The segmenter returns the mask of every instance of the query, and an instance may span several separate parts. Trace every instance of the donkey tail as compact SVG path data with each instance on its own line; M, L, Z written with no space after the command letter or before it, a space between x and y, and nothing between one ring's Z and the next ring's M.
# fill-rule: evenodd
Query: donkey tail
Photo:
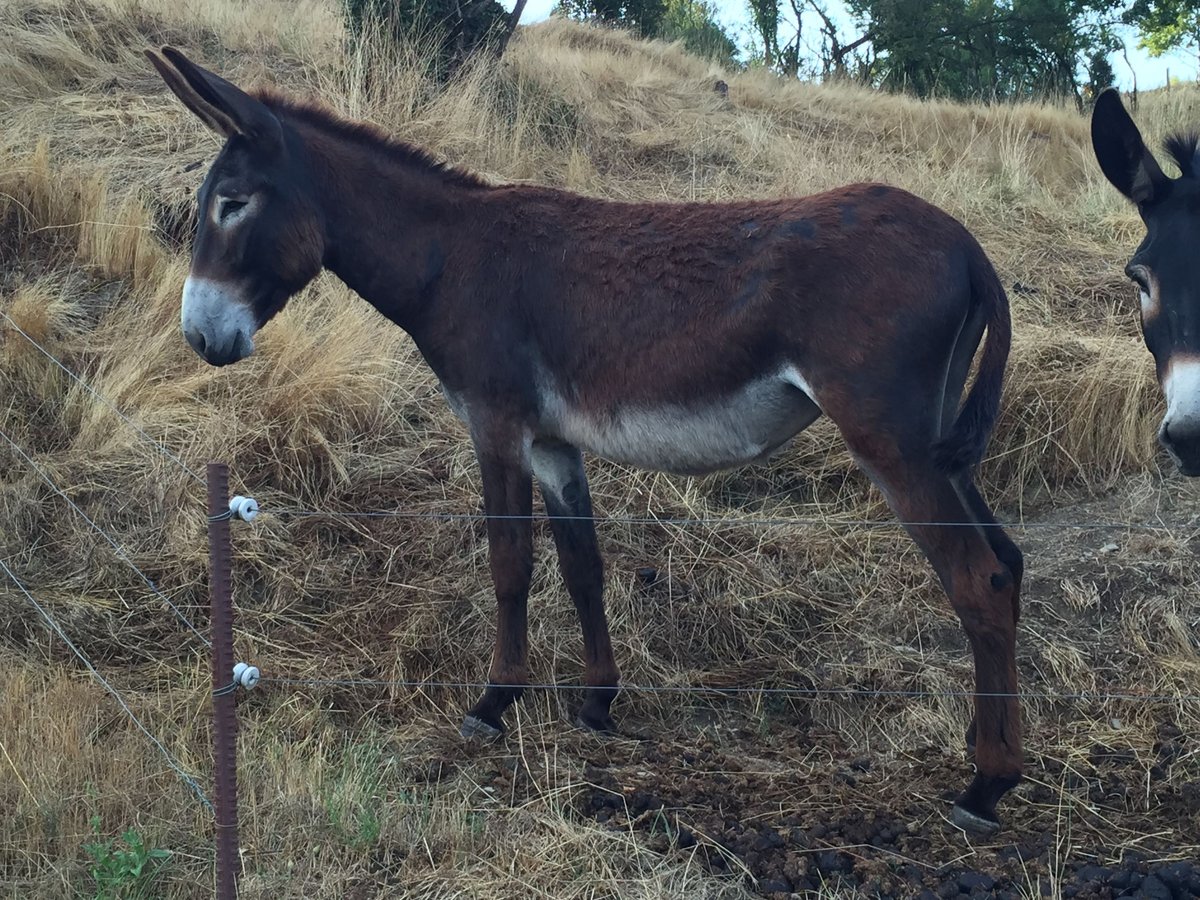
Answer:
M976 378L950 431L934 444L932 449L934 462L940 470L948 474L956 474L973 468L982 460L992 431L997 420L1005 370L1010 350L1012 333L1008 298L993 266L978 243L972 241L973 246L969 261L969 276L973 302L985 315L986 333Z

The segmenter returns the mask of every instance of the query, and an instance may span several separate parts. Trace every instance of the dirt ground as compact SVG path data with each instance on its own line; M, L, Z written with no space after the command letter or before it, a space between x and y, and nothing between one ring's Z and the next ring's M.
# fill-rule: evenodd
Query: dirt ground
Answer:
M1027 779L1002 806L1005 828L995 839L975 843L948 822L949 806L969 773L962 756L944 747L922 746L878 754L847 746L841 734L811 727L794 711L773 718L769 733L747 727L707 724L641 740L572 734L557 738L555 753L582 764L587 785L574 801L577 814L617 830L633 832L653 850L702 867L713 874L744 878L747 887L763 896L926 897L939 896L1200 897L1200 867L1194 863L1200 826L1200 781L1193 762L1188 780L1170 778L1173 763L1195 753L1195 738L1168 721L1158 727L1157 761L1148 770L1134 755L1097 745L1086 761L1067 763L1037 753L1038 735L1031 735ZM537 793L537 754L473 749L448 736L429 749L424 776L434 781L469 766L483 791L518 805Z
M584 784L573 791L574 815L632 835L665 857L734 879L762 897L969 897L1190 898L1200 894L1200 744L1166 713L1170 704L1129 701L1133 716L1152 708L1154 743L1147 749L1093 743L1081 752L1069 737L1106 713L1090 699L1052 700L1027 738L1026 779L1000 806L1004 829L991 840L976 841L949 823L950 804L971 775L963 746L898 745L864 748L861 738L814 723L814 704L839 704L851 720L889 716L904 699L871 697L768 698L756 704L736 695L704 700L683 697L669 720L619 714L623 735L603 737L547 722L527 724L495 745L466 744L448 729L432 735L408 777L436 783L466 772L484 794L516 807L544 793L546 761L583 773ZM1029 566L1024 600L1025 626L1047 635L1055 622L1069 642L1106 638L1119 608L1163 599L1188 582L1198 549L1178 536L1195 528L1194 504L1186 497L1166 506L1165 493L1144 480L1133 480L1103 499L1075 501L1033 519L1020 536ZM1170 525L1175 538L1166 550L1159 532L1104 525L1124 521ZM1099 584L1089 602L1072 603L1063 583ZM1133 648L1112 645L1114 672ZM1025 652L1021 662L1028 688L1034 655Z

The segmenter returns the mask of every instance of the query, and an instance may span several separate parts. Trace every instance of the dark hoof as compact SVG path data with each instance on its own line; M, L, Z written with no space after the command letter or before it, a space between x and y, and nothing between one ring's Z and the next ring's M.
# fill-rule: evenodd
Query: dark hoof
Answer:
M502 736L503 730L472 715L466 715L460 728L460 733L463 738L485 741L493 741Z
M611 706L619 691L618 687L593 687L588 689L574 721L576 726L596 732L612 734L618 730L610 713Z
M599 716L581 711L575 718L574 723L576 727L603 734L615 734L617 730L614 720L608 715Z
M951 819L954 825L971 834L980 837L989 837L999 832L1001 826L999 820L986 818L969 811L957 804L952 808Z
M968 832L981 837L986 837L994 834L1000 830L1000 823L995 811L997 802L1010 790L1020 782L1020 775L1004 776L990 776L979 773L975 776L971 783L955 803L951 817L954 824Z

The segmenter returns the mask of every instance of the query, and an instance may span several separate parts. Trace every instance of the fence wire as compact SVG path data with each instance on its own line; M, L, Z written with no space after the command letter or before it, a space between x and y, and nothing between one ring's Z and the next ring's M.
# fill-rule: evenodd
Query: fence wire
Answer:
M798 517L775 518L707 517L675 517L606 515L582 516L539 514L501 514L398 510L389 511L317 510L289 508L267 509L262 512L282 517L362 519L387 518L447 521L528 520L536 522L543 521L589 522L595 525L614 524L652 526L727 528L734 527L777 527L862 528L965 527L982 529L997 528L1016 530L1042 529L1059 530L1084 530L1177 531L1182 529L1178 524L1100 521L1084 522L1028 522L1022 521L986 523L969 521L908 521L897 519L808 518ZM1200 522L1190 523L1183 528L1200 530Z
M895 519L705 516L605 515L577 516L542 513L523 515L405 510L343 510L282 507L263 511L281 517L343 519L390 519L436 521L485 522L490 519L511 520L588 522L594 525L614 525L710 528L777 528L872 529L930 527L1132 531L1178 531L1182 526L1164 523L1099 521L1040 522L906 521ZM1014 694L981 694L973 691L871 690L856 688L621 684L624 692L686 694L761 694L772 695L934 698L1011 697L1065 701L1093 701L1196 702L1200 695L1159 695L1124 692L1065 692L1031 691ZM0 435L28 466L87 523L207 647L212 643L129 557L118 543L83 511L11 437L0 431ZM204 484L203 477L45 348L4 310L0 312L9 325L53 364L116 415L150 445L195 481ZM277 678L263 677L263 683L317 686L467 689L485 689L487 682ZM524 684L525 689L546 691L611 689L606 687L564 683ZM1200 530L1199 522L1188 522L1183 530Z
M918 690L833 687L717 685L658 685L633 683L610 686L569 683L529 683L510 687L553 692L596 691L616 691L634 693L687 695L754 695L819 697L972 699L977 697L1008 699L1035 699L1078 702L1100 702L1121 701L1155 703L1200 702L1200 694L1149 694L1129 692L1091 691L1067 692L1038 691L1002 692L979 692L968 690ZM480 690L493 686L487 682L300 678L264 676L259 683L298 686L329 687L380 687L414 689L469 689Z
M104 677L85 654L76 646L63 629L44 607L40 604L22 581L14 573L5 560L0 559L0 568L27 599L53 632L61 639L92 675L116 701L133 723L161 753L168 765L191 789L201 803L212 813L213 806L198 783L182 766L174 756L131 710L121 695Z
M206 646L211 647L211 642L174 603L132 560L112 537L83 511L18 444L4 432L0 430L0 437L20 456L47 486L57 494L95 531L111 546L114 551L139 577L150 589L154 595L160 599L173 611L177 618L201 640Z
M139 426L114 403L101 394L82 378L65 365L29 334L6 312L0 308L0 316L4 317L15 331L23 337L53 364L115 414L146 441L155 447L163 456L177 465L196 482L204 485L204 478L189 467L181 458Z

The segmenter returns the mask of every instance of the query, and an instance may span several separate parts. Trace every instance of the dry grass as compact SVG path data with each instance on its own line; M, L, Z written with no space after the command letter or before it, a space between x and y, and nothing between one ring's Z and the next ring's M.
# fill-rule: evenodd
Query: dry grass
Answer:
M264 332L256 357L227 371L204 368L176 335L191 195L219 146L165 91L138 53L145 44L174 41L231 75L315 93L495 178L539 180L616 198L771 196L878 178L915 191L960 216L982 240L1012 291L1018 330L1004 415L983 477L1006 517L1042 522L1161 520L1175 529L1146 538L1110 528L1017 531L1031 558L1020 667L1031 691L1116 690L1171 696L1197 693L1196 490L1157 471L1153 435L1161 403L1119 264L1138 238L1136 217L1101 179L1087 149L1086 124L1071 108L924 103L847 88L786 84L759 72L728 76L672 47L555 21L522 32L502 65L478 65L441 90L425 77L421 53L369 46L348 54L331 4L216 0L11 0L0 13L0 310L194 468L220 458L267 509L476 511L479 493L471 450L409 342L331 278L322 278ZM599 824L589 814L594 759L638 785L650 763L629 741L606 746L561 727L565 699L537 692L520 706L516 733L501 748L465 748L451 736L470 691L312 688L264 687L242 703L244 896L473 897L736 897L749 890L732 856L723 877L693 851L657 847L632 813L626 830ZM690 481L588 462L602 514L746 519L725 527L602 525L612 628L627 681L642 684L754 684L958 692L971 683L961 635L925 564L898 529L845 528L838 522L889 517L878 495L853 468L830 427L817 425L771 466ZM271 675L474 681L484 674L493 614L482 529L478 522L268 515L237 532L238 652ZM23 896L64 896L87 885L81 849L94 811L110 833L133 824L176 853L166 877L171 897L205 894L212 827L172 772L56 644L15 589L0 584L5 649L0 668L0 878ZM205 655L111 548L6 449L0 449L0 551L190 771L206 773ZM196 621L205 621L206 558L201 487L0 321L0 425ZM916 747L958 748L967 710L964 700L693 698L633 693L619 703L622 720L659 735L668 757L711 737L734 756L776 767L780 809L814 819L839 813L806 791L847 759L865 754L930 809L966 772L955 761L950 781L929 780ZM1167 720L1196 733L1195 701L1063 703L1040 699L1026 705L1036 787L1009 805L1017 834L1054 830L1087 815L1109 816L1109 847L1135 844L1142 821L1200 777L1195 753L1155 780L1157 729ZM536 677L572 681L580 671L577 629L540 529L531 632ZM1148 780L1115 812L1067 777L1096 743L1130 752ZM1144 96L1139 116L1152 135L1200 118L1200 93ZM1196 825L1180 818L1161 839L1186 854ZM824 527L752 525L763 517L825 522ZM632 573L648 564L661 576L647 588ZM730 81L728 101L711 90L718 76Z

